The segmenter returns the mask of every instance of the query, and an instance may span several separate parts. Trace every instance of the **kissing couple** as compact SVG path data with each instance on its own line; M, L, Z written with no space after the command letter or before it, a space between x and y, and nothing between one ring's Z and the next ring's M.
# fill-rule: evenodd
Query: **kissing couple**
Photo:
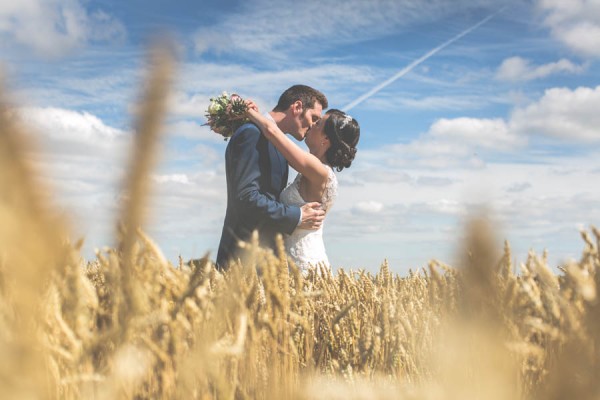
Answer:
M227 209L216 261L217 269L223 271L242 260L243 253L238 243L249 239L253 231L257 230L261 246L275 248L275 236L282 233L288 258L304 272L312 268L331 268L325 249L323 238L324 221L336 198L338 185L334 169L339 172L350 166L355 156L361 130L356 120L340 110L330 109L323 116L323 110L329 107L327 99L320 91L304 85L294 85L283 92L272 111L262 114L252 100L245 100L247 122L235 130L229 140L226 150ZM294 181L288 185L288 164L298 173ZM305 141L309 151L305 151L285 134L291 135L297 141Z

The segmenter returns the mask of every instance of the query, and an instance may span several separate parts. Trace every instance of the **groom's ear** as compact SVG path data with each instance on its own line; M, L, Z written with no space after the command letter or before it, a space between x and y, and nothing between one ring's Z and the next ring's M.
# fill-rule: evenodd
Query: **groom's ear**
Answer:
M297 100L291 105L294 115L301 115L303 110L303 105L301 100Z

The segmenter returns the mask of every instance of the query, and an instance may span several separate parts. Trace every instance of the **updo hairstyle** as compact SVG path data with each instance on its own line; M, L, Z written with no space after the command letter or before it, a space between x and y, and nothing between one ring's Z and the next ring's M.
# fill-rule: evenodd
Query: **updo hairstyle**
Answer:
M330 141L331 145L326 152L327 163L339 171L350 167L357 151L356 146L359 140L360 134L360 128L358 122L353 118L342 111L335 109L330 109L325 113L330 117L325 121L324 132Z

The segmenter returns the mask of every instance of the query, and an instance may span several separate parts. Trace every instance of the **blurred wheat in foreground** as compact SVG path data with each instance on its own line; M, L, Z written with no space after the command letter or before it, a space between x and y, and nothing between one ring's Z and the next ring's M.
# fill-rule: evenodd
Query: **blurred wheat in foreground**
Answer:
M582 260L561 267L561 274L556 276L543 257L532 254L521 266L513 266L509 245L497 253L485 220L476 220L468 227L462 264L454 268L432 260L428 270L403 277L391 273L385 261L377 274L339 269L335 274L313 272L306 276L254 242L246 244L250 261L221 276L207 258L172 266L142 230L148 181L168 89L170 64L160 51L153 59L147 90L141 101L130 174L125 183L128 196L122 210L115 249L98 253L95 261L85 262L80 254L81 243L71 243L66 229L53 211L23 154L28 147L23 130L12 122L4 101L0 105L0 366L0 392L5 399L133 399L154 398L199 399L600 399L600 305L597 298L600 232L592 228L594 239L584 231Z

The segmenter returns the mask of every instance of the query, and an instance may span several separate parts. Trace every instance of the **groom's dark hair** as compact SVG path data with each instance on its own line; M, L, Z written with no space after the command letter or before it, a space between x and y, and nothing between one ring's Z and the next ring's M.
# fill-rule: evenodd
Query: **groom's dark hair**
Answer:
M279 99L278 103L273 110L283 112L287 110L293 103L299 100L303 103L303 112L314 107L315 103L316 102L320 103L323 109L328 109L328 102L326 96L318 90L305 85L294 85L283 92Z

